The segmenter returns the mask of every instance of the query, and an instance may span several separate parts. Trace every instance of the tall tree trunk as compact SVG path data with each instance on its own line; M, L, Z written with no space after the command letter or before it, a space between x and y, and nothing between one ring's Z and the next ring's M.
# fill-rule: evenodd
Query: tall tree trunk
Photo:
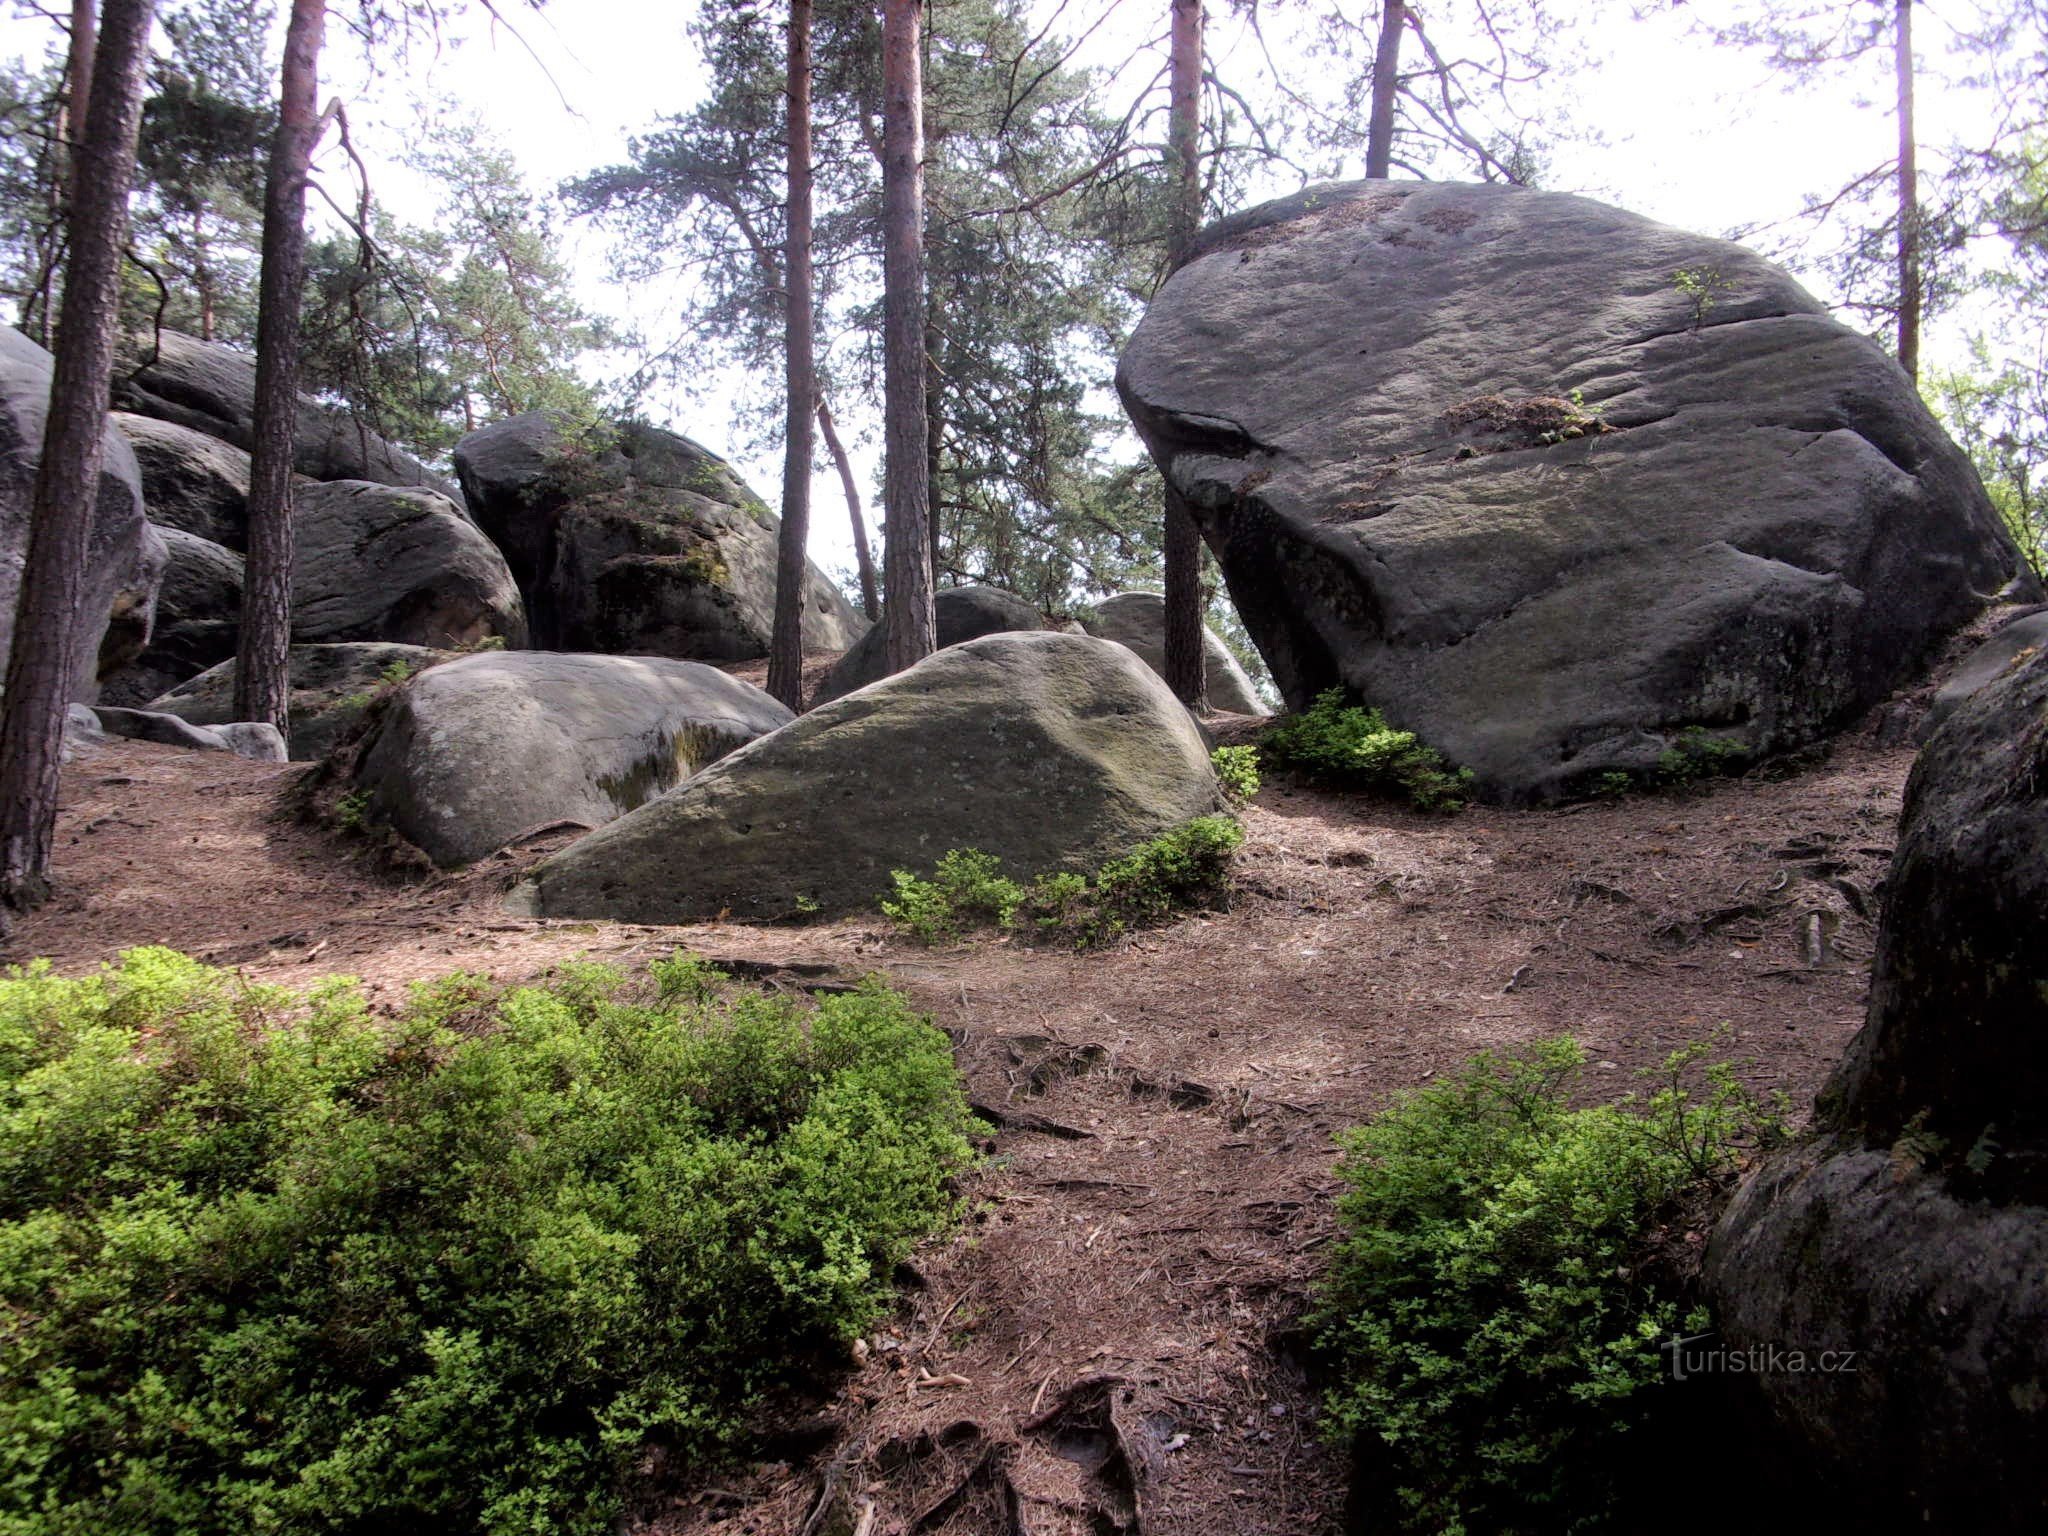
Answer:
M922 74L920 52L922 0L885 0L883 50L884 90L884 157L885 571L887 659L891 672L910 667L937 648L929 523L925 391Z
M1203 65L1203 0L1173 0L1170 46L1170 96L1169 145L1174 164L1176 191L1170 228L1169 273L1188 261L1199 226L1203 200L1199 155L1201 86ZM1188 507L1169 481L1164 506L1164 677L1178 698L1197 710L1206 704L1200 583L1201 539Z
M318 63L324 32L325 0L293 0L283 59L279 116L267 169L257 333L257 369L248 509L248 541L233 712L238 720L266 721L288 731L293 532L293 465L300 356L299 314L305 270L304 210L311 157L322 127L318 106Z
M1914 68L1911 0L1896 0L1895 61L1899 155L1897 179L1899 303L1897 333L1897 356L1902 369L1917 384L1923 290L1920 210L1917 195L1916 130L1914 104Z
M1383 10L1373 69L1366 163L1367 178L1386 178L1389 174L1394 128L1394 114L1402 31L1407 13L1404 0L1382 0Z
M68 200L77 196L78 161L87 127L97 46L98 24L96 0L73 0L66 70L66 91L60 135L66 145L65 195Z
M870 623L878 622L882 615L876 572L868 542L860 494L850 458L839 436L828 404L821 394L816 403L817 421L838 475L847 507L855 551L864 613Z
M69 245L51 389L0 719L0 902L22 911L47 898L66 706L79 664L75 621L83 596L100 473L119 307L120 275L154 0L109 0L94 65L89 104L73 161Z
M941 473L944 424L942 345L935 298L927 290L924 332L925 358L924 397L926 409L924 450L926 471L928 529L935 586L938 575L943 569L943 487Z
M804 604L816 395L812 266L811 65L811 0L790 0L787 51L787 198L785 268L786 397L785 454L776 597L767 682L767 691L793 711L802 709L802 615Z

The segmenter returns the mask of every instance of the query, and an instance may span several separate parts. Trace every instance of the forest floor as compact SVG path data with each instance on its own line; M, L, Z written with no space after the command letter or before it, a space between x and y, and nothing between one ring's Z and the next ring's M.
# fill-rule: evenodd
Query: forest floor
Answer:
M349 973L390 1003L413 981L461 969L517 982L575 955L634 964L682 947L780 988L883 972L952 1033L971 1098L995 1124L959 1233L917 1254L901 1305L816 1405L715 1488L683 1489L639 1524L646 1536L967 1533L1321 1533L1339 1527L1348 1469L1318 1433L1315 1393L1303 1373L1299 1317L1333 1235L1334 1135L1479 1051L1570 1032L1586 1046L1598 1090L1619 1097L1674 1049L1726 1027L1723 1047L1757 1089L1785 1091L1801 1114L1861 1020L1878 899L1913 749L1853 732L1804 771L1537 812L1476 808L1444 818L1272 782L1242 814L1248 833L1229 906L1085 955L990 939L930 949L897 937L880 917L799 927L655 926L513 919L499 908L502 892L567 834L507 851L457 876L394 876L346 837L292 816L289 791L304 769L116 741L66 768L54 902L18 926L10 952L84 970L137 943L163 944L276 981Z

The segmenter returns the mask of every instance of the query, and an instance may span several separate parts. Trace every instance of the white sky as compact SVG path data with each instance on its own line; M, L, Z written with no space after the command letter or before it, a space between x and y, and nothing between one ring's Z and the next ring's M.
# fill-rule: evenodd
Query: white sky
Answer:
M1712 49L1685 30L1688 17L1729 15L1732 0L1700 0L1693 6L1639 20L1610 5L1591 37L1600 62L1560 88L1571 115L1603 134L1598 147L1559 146L1548 185L1595 195L1664 221L1717 234L1794 214L1807 194L1829 191L1857 170L1889 158L1894 130L1887 110L1858 100L1856 85L1838 81L1802 94L1786 90L1754 55ZM419 120L419 98L464 105L507 144L537 190L626 155L627 138L690 106L701 88L702 70L686 32L689 6L638 0L550 0L542 12L504 3L524 43L476 12L438 51L419 50L368 75L353 36L331 20L323 89L349 98L358 140L375 166L378 195L402 217L418 223L432 214L431 191L389 165ZM672 337L678 296L648 284L625 292L607 278L602 235L572 226L566 230L582 299L592 309L635 322L658 344ZM1213 71L1248 90L1267 70L1246 25L1215 4L1208 41ZM1086 57L1100 66L1123 63L1164 23L1165 0L1125 0ZM851 566L851 543L836 482L821 473L813 496L813 557L831 570ZM1922 141L1936 144L1966 127L1971 103L1929 82L1921 87ZM723 452L732 438L714 404L668 403L671 425ZM49 23L24 18L0 24L0 54L41 47ZM754 486L773 493L780 462L738 459ZM1861 88L1881 95L1889 72L1880 59ZM1093 19L1102 0L1086 0L1065 15ZM873 471L872 447L857 455Z

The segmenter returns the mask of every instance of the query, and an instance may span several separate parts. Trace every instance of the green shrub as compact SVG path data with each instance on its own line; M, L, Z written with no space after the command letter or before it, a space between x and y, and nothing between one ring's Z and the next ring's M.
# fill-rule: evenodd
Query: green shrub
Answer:
M1741 1147L1776 1136L1776 1123L1740 1088L1726 1064L1706 1068L1703 1092L1692 1086L1703 1046L1669 1059L1661 1088L1643 1106L1568 1107L1584 1058L1574 1041L1559 1038L1512 1056L1481 1055L1455 1076L1411 1095L1342 1139L1340 1238L1315 1319L1336 1381L1326 1397L1333 1426L1384 1450L1401 1516L1412 1529L1434 1531L1598 1531L1612 1512L1633 1426L1641 1421L1664 1377L1660 1342L1704 1327L1704 1315L1646 1260L1646 1228L1690 1194L1733 1175Z
M1469 770L1452 770L1440 754L1420 742L1414 733L1393 729L1377 711L1347 704L1343 689L1331 689L1318 696L1309 709L1286 718L1267 730L1261 744L1269 761L1340 788L1366 791L1406 799L1420 809L1446 812L1460 809L1469 795L1473 777Z
M1231 800L1241 802L1255 796L1261 785L1258 749L1249 745L1218 747L1209 754L1217 777L1226 796Z
M1702 726L1685 727L1658 760L1655 782L1666 787L1680 787L1705 779L1738 773L1748 764L1749 754L1741 743L1714 735Z
M929 880L902 870L892 871L893 899L883 898L880 909L905 932L928 943L987 926L1087 946L1109 941L1131 927L1163 923L1177 911L1218 900L1226 888L1232 859L1243 840L1243 830L1231 816L1200 816L1103 866L1092 879L1075 873L1045 874L1026 887L1000 874L1000 858L975 850L953 850L942 857Z
M873 1319L894 1263L950 1213L947 1179L967 1158L965 1109L945 1037L879 984L807 1007L750 993L725 997L714 973L686 959L654 966L652 990L601 966L566 966L550 985L500 992L473 976L423 986L396 1021L374 1019L351 981L298 993L257 985L162 949L138 949L100 975L66 981L39 964L0 978L0 1529L21 1536L174 1532L609 1532L648 1446L689 1467L721 1455L764 1394Z
M372 795L367 789L357 789L341 795L334 803L334 824L341 830L349 832L363 832L368 830Z
M414 668L408 660L401 658L392 661L379 672L379 678L382 683L389 686L401 685L414 675Z

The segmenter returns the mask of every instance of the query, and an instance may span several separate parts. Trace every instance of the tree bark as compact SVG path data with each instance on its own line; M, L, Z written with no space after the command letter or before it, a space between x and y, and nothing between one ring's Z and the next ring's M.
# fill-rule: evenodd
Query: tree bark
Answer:
M883 49L884 95L884 208L885 558L887 658L891 672L908 668L937 649L929 521L925 393L922 73L920 51L922 0L885 0Z
M1200 98L1203 64L1203 0L1173 0L1170 45L1170 95L1169 146L1174 165L1176 189L1170 228L1169 273L1189 260L1200 221L1203 199L1199 160ZM1183 702L1198 710L1206 706L1200 581L1201 539L1186 504L1169 482L1164 503L1164 666L1166 682Z
M926 413L924 449L927 496L927 515L934 585L943 569L943 491L941 471L944 424L942 345L937 314L938 304L927 290L924 332L925 359L924 394Z
M78 160L87 126L97 46L98 24L96 0L73 0L67 58L64 121L60 134L66 145L65 195L68 201L77 195Z
M811 0L790 0L787 49L787 191L785 273L785 335L786 411L782 520L780 528L776 598L766 690L793 711L802 710L802 618L807 558L815 411L818 405L815 376L812 253L811 80Z
M279 116L267 169L257 333L257 358L244 593L237 659L234 714L238 720L267 721L288 731L293 532L293 467L300 356L299 312L306 268L304 213L311 158L322 125L318 109L318 63L324 32L325 0L293 0L284 51Z
M861 499L850 458L838 435L829 405L821 394L816 403L817 421L841 483L850 522L862 594L863 612L870 623L879 622L882 615L877 578L867 537Z
M1366 177L1384 179L1389 175L1394 129L1394 117L1402 30L1406 17L1405 0L1382 0L1383 10L1373 69L1366 163Z
M1899 153L1897 178L1899 302L1897 332L1897 358L1905 373L1917 384L1923 289L1920 210L1917 195L1916 129L1914 103L1914 68L1911 0L1896 0L1895 61Z
M71 225L53 375L0 720L0 901L19 911L38 905L48 896L50 855L57 812L63 729L72 682L80 664L75 621L83 595L98 490L119 308L120 278L154 0L109 0L93 66L86 116L72 163Z

